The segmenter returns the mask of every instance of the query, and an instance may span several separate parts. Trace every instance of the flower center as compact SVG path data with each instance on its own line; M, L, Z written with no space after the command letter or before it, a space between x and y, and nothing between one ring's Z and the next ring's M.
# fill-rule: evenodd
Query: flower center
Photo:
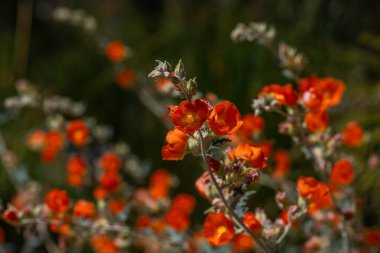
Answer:
M194 114L186 114L185 116L184 114L183 120L183 124L188 126L189 125L195 124L194 123L196 120L196 115Z
M222 235L224 233L228 230L226 226L222 226L217 229L217 233L218 235Z

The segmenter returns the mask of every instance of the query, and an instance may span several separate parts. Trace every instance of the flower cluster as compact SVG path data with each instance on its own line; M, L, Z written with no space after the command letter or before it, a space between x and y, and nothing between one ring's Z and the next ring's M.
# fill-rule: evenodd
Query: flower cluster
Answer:
M90 241L92 248L97 252L116 252L130 248L139 248L148 252L152 252L151 245L141 244L142 241L154 239L157 246L163 239L171 249L173 243L178 243L174 233L182 233L185 237L190 225L190 216L195 206L195 199L189 194L178 194L171 201L170 190L176 180L164 169L154 170L149 179L149 184L146 188L132 184L143 181L148 169L132 154L126 144L110 142L109 130L92 119L83 117L72 119L71 115L66 119L67 112L64 108L53 110L44 110L45 101L52 101L51 97L44 98L35 96L38 100L28 105L34 109L41 109L46 115L47 119L45 127L35 128L26 135L26 145L33 153L37 153L41 162L50 166L59 165L66 170L54 172L64 176L69 187L48 189L43 194L41 185L26 174L22 180L14 181L18 191L2 212L2 218L7 222L15 226L25 228L36 226L40 229L46 229L58 236L62 249L66 249ZM11 178L15 178L21 173L27 173L16 159L10 160L8 152L0 154ZM73 188L92 192L92 197L84 196L74 197ZM17 100L26 94L22 93L12 99ZM11 116L15 110L13 106L8 110ZM27 90L35 90L30 83ZM188 245L178 245L185 250ZM42 194L43 203L39 202ZM29 106L24 105L17 110ZM133 180L127 183L127 178Z
M239 24L230 35L235 42L255 41L271 49L278 59L284 75L290 79L285 85L274 83L263 86L252 104L252 112L242 115L235 104L208 92L205 96L198 90L197 78L188 78L182 60L173 68L167 61L160 61L149 75L155 82L150 88L145 85L146 80L133 69L124 65L124 61L132 55L132 50L119 40L111 41L101 48L117 72L116 83L125 88L133 87L141 101L169 128L161 152L162 160L179 161L195 155L203 163L198 170L193 168L198 177L193 186L199 195L209 206L205 212L202 224L192 222L198 199L187 193L172 194L172 188L178 184L178 179L162 167L150 172L151 168L139 160L124 142L113 142L112 129L84 115L85 105L60 96L44 97L27 80L19 80L16 85L17 95L4 100L6 122L15 119L24 109L41 110L44 123L26 133L26 147L34 163L24 165L28 160L11 152L0 134L0 150L1 162L17 192L8 203L1 203L1 218L24 232L24 239L37 248L42 245L48 251L67 251L89 244L95 252L104 253L129 252L165 253L170 252L248 252L255 250L266 252L371 252L380 246L380 229L366 227L364 213L366 207L357 185L365 171L351 152L363 147L367 140L367 134L357 121L349 122L337 132L330 120L330 112L341 103L346 85L340 80L331 77L303 76L306 60L305 55L281 41L276 49L276 33L274 28L263 23L250 23L249 25ZM282 148L268 133L264 112L274 112L283 118L278 127L279 133L290 136L288 146ZM64 9L57 9L53 15L56 20L83 22L91 17ZM51 181L42 183L32 177L29 167L52 175ZM268 191L272 198L263 201L260 191ZM0 252L6 233L0 227ZM162 107L168 108L163 115ZM35 166L35 160L42 166Z

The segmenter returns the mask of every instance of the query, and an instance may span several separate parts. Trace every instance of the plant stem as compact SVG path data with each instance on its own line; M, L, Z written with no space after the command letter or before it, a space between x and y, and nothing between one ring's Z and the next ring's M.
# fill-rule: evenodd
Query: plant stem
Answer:
M271 251L264 242L262 242L260 237L253 233L243 222L239 216L235 213L233 209L229 204L224 195L221 188L220 187L210 166L207 160L207 157L204 145L205 145L203 136L201 130L198 130L198 131L200 142L201 153L203 160L210 175L211 180L217 191L221 200L226 208L227 209L237 225L243 229L252 237L263 251L267 253L270 253Z

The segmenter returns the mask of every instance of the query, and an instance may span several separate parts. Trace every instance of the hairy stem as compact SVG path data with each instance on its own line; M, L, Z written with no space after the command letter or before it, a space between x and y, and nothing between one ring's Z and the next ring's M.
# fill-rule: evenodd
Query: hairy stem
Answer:
M218 194L224 205L229 212L236 224L240 227L246 232L255 240L257 244L264 252L268 253L272 252L264 242L262 242L261 238L252 232L243 222L239 216L235 213L233 209L229 204L224 195L221 188L217 182L217 181L213 172L207 160L207 157L204 145L205 145L203 135L201 131L202 130L198 130L200 141L201 154L204 162L206 166L207 170L210 175L211 180L213 184L217 190Z

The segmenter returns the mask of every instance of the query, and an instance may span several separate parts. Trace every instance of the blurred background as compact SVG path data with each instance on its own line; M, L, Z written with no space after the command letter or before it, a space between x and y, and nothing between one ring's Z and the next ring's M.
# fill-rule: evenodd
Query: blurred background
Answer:
M353 119L357 121L372 135L366 148L357 152L366 157L380 150L380 21L380 2L376 0L258 0L254 1L242 0L150 0L106 0L0 0L0 99L15 94L14 81L23 77L36 84L42 94L60 94L85 103L88 109L87 115L96 117L99 121L114 127L116 140L126 141L136 155L151 162L154 168L166 167L181 180L178 191L196 194L193 185L195 180L202 172L198 161L189 157L182 162L164 162L161 158L161 148L165 141L166 129L161 123L138 99L133 89L125 90L114 83L114 67L104 55L104 47L109 40L119 39L133 50L133 55L125 61L127 65L146 75L154 68L156 58L174 63L183 58L188 75L197 77L200 90L204 92L212 91L220 97L234 102L243 114L249 112L251 102L263 85L274 83L288 83L271 52L262 46L251 43L234 44L230 38L231 31L238 22L263 21L276 27L278 38L297 48L310 59L305 74L317 74L321 76L332 76L345 81L347 87L342 105L333 111L332 121L336 131L340 131L345 123ZM24 136L19 133L28 129L36 120L32 114L2 128L8 145L27 159L28 153L23 150ZM74 23L59 22L54 19L52 13L58 7L67 7L73 10L79 10L94 19L95 23L89 23L87 28ZM277 133L278 118L267 114L266 135L276 142L276 146L287 148L290 143L289 139ZM8 201L13 191L4 173L0 171L0 198ZM200 216L208 204L200 199L196 215ZM255 200L259 201L274 193L260 194ZM37 179L40 173L34 172Z

